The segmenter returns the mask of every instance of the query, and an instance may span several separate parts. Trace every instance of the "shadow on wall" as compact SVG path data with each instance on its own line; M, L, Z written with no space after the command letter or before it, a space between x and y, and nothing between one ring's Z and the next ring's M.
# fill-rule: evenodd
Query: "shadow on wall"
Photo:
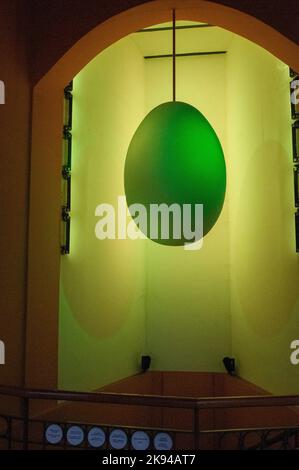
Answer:
M237 302L250 327L260 336L273 336L287 324L298 298L298 259L294 250L294 241L290 234L294 235L294 219L292 209L293 204L290 166L290 156L279 143L272 141L266 141L253 153L245 171L246 179L241 186L240 195L236 209L238 225L238 233L234 240L235 252L238 258L234 264L236 271L235 277Z

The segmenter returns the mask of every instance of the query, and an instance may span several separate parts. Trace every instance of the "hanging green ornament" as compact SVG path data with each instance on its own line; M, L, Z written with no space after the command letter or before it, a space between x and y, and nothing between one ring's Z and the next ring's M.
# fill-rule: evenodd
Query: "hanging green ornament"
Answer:
M206 118L194 107L186 103L173 101L161 104L150 112L141 123L134 135L129 146L126 158L124 176L125 192L129 209L134 204L141 204L146 208L148 216L145 235L159 243L169 245L183 245L191 241L184 237L183 229L180 238L174 238L172 231L172 225L170 225L170 236L166 239L161 236L161 221L150 220L151 206L165 204L169 207L173 204L179 204L183 214L184 205L189 205L194 209L197 204L203 204L203 235L207 234L215 224L221 212L224 202L226 186L226 169L223 151L219 140L213 128ZM149 227L156 224L159 226L159 235L156 239L150 236ZM195 210L192 210L191 225L195 225ZM143 227L138 227L144 232Z
M124 177L125 190L128 208L139 229L149 238L161 244L174 246L188 244L198 241L211 230L220 215L224 202L226 186L226 167L221 144L213 128L205 117L194 107L186 103L176 101L176 13L174 8L172 14L173 25L172 29L173 47L172 59L173 101L161 104L148 114L137 129L129 146L126 158ZM146 217L142 216L142 223L135 205L145 208ZM198 220L198 206L202 207L201 219ZM185 208L189 208L189 217L185 217ZM170 209L165 211L163 215L162 207ZM162 209L152 211L153 207ZM200 231L197 223L201 224ZM189 227L185 227L187 220Z

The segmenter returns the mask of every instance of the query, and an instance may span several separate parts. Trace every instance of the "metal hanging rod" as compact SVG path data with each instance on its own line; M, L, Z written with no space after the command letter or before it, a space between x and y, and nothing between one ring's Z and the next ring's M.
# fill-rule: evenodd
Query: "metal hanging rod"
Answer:
M179 25L174 28L177 30L191 29L204 28L211 27L215 27L214 25L206 24L197 24L193 25ZM161 31L169 31L173 29L173 27L171 26L164 26L166 27L161 27L147 28L136 31L138 33L158 32Z
M172 37L173 45L172 43L173 48L172 52L173 70L173 100L175 103L176 99L176 56L177 58L176 49L176 11L177 10L173 9L172 14Z
M206 52L197 52L183 53L179 53L175 54L175 57L184 57L199 56L212 55L225 54L228 52L226 51L210 51ZM173 54L163 54L159 55L152 55L144 56L144 59L150 59L169 58L173 58Z

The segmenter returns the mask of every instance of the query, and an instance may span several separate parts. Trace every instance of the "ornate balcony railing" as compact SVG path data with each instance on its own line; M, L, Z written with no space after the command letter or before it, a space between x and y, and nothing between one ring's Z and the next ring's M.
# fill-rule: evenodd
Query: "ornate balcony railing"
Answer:
M228 449L241 450L276 449L295 449L299 447L299 425L229 429L202 429L199 412L205 410L276 407L295 407L299 405L299 395L281 396L212 397L205 398L147 395L104 392L75 392L55 390L39 390L0 386L0 396L13 397L21 402L21 415L0 414L0 449L45 449L50 448L67 449L76 447L82 449L116 449L165 450L189 448L194 449ZM73 402L141 407L149 407L163 409L189 410L192 421L187 429L167 427L129 426L122 423L121 412L118 425L100 422L86 422L54 419L48 414L33 414L30 409L32 402L44 400L63 406L68 402Z

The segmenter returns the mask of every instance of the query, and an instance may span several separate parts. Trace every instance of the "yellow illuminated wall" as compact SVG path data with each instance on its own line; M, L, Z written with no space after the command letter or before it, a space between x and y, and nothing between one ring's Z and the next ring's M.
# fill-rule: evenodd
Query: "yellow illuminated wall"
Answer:
M133 133L144 114L143 61L134 44L124 40L92 61L74 80L73 147L71 249L70 255L62 257L59 350L59 387L83 390L96 388L104 384L135 373L139 359L144 347L145 291L142 247L137 241L125 240L112 240L99 241L95 236L95 210L98 204L105 203L116 205L118 195L124 194L123 181L123 168L126 150Z
M230 187L231 281L232 350L238 361L241 376L274 393L299 393L299 368L290 364L290 342L299 337L299 257L295 250L294 209L290 119L289 74L288 67L260 48L241 38L234 38L228 57L228 100Z
M178 47L185 49L227 49L227 55L180 58L177 62L177 99L188 102L198 108L212 124L224 148L228 173L228 189L223 211L217 224L204 240L203 248L196 252L185 251L180 247L161 246L148 240L132 241L98 241L94 235L96 206L103 202L116 204L118 195L124 195L123 170L127 147L138 124L154 106L171 99L171 59L143 60L144 52L170 47L169 35L136 34L122 40L94 59L74 80L74 113L72 193L71 254L62 258L59 357L59 387L73 389L92 389L138 372L140 355L146 353L152 355L152 369L179 370L223 371L222 356L236 355L241 376L268 390L282 393L298 392L296 369L289 362L289 343L299 335L297 295L299 276L294 240L291 141L287 67L265 51L238 37L217 28L204 28L199 41L185 34L185 41L178 41Z
M229 265L229 236L228 203L230 197L229 187L222 213L216 225L205 238L202 249L197 251L186 251L181 247L166 247L150 242L147 245L147 344L149 352L153 358L153 365L156 369L169 370L223 371L222 358L231 352ZM226 55L177 58L177 100L192 104L204 114L214 128L220 140L227 159ZM148 111L160 103L171 99L171 58L149 60L145 62L146 78L146 103ZM185 40L180 51L190 51L201 50L199 44L189 44ZM188 31L178 33L177 43L180 47L182 37L188 37Z

